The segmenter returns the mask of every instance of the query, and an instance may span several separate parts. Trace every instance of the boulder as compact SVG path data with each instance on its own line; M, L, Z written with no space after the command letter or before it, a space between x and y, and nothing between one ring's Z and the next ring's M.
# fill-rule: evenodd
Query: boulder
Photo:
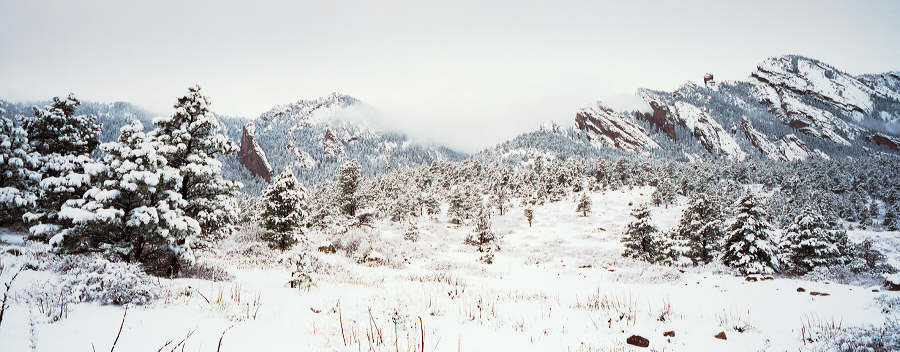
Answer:
M663 332L663 336L668 337L673 337L675 336L675 332L673 331L665 331L667 332Z
M649 340L645 338L638 335L631 335L626 341L628 344L640 347L648 347L649 345Z
M724 331L722 331L720 332L714 336L715 338L723 340L727 340L727 337Z

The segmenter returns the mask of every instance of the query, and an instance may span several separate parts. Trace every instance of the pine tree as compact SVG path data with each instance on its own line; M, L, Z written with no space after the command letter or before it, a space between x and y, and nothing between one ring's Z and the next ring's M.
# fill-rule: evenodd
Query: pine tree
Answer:
M80 103L71 93L66 99L54 98L51 104L40 108L34 107L32 116L23 118L23 126L27 134L32 150L39 154L35 170L41 177L40 185L36 193L37 199L34 206L22 217L29 225L30 239L45 240L70 225L67 220L58 218L58 213L64 203L70 199L80 199L89 186L92 175L99 171L90 155L99 143L101 126L93 115L76 115L76 110Z
M340 192L340 197L339 202L342 213L351 217L356 216L356 212L360 206L359 197L359 189L361 176L359 163L355 160L351 160L341 166L338 177L338 185Z
M34 192L41 175L36 171L38 160L36 153L31 152L31 148L28 142L26 131L17 124L15 120L7 116L0 102L0 226L15 222L19 222L26 208L31 207L35 204L37 197Z
M264 231L262 238L269 242L270 247L284 251L298 243L297 236L302 234L302 225L307 216L304 208L306 200L306 190L298 182L292 172L290 167L278 175L274 181L265 191L263 195L265 206L261 216Z
M534 213L532 208L530 207L528 207L524 209L524 215L528 222L530 228L532 226L532 222L534 217Z
M447 213L450 223L461 224L471 217L469 199L463 188L465 186L454 186L451 190L451 192L448 198L449 207Z
M414 217L410 217L407 222L407 227L404 233L404 238L405 240L414 242L419 240L420 237L420 233L417 221Z
M826 267L842 263L841 254L837 241L842 237L839 230L830 229L823 216L807 208L795 218L784 238L784 246L793 270L801 274L811 271L820 266Z
M587 213L591 212L592 202L589 197L588 192L582 192L582 195L579 200L577 206L576 212L582 212L583 216L587 216Z
M100 146L105 153L102 159L102 170L96 174L91 183L91 188L85 192L83 198L66 201L58 215L74 224L53 237L50 242L59 249L72 252L102 250L119 256L126 261L146 261L148 253L172 253L176 259L189 262L193 261L190 243L200 233L199 223L183 212L185 201L178 192L182 179L178 170L168 165L166 154L176 150L151 139L143 133L144 126L137 120L122 128L118 142L106 143ZM170 273L177 273L177 262L173 262Z
M735 221L726 232L724 240L724 248L722 260L724 264L736 269L745 274L751 273L764 274L773 273L778 266L776 249L770 237L771 227L767 221L765 211L763 207L752 193L747 193L739 202Z
M477 246L479 252L492 251L500 250L497 244L497 239L492 229L492 226L490 212L490 208L486 206L481 206L477 215L474 230L466 239L465 243L472 245Z
M56 154L65 155L77 155L90 154L99 144L99 136L101 132L101 126L94 115L74 115L81 102L71 93L64 99L55 96L49 105L39 108L33 106L33 115L24 119L24 128L27 132L29 141L34 151L42 155Z
M186 202L185 213L200 223L202 231L199 245L204 245L228 233L238 217L234 207L236 191L242 186L238 183L223 178L222 171L222 163L216 158L236 152L237 148L233 142L221 133L219 123L214 115L209 109L209 99L200 93L200 86L191 86L186 95L179 98L174 106L176 112L171 116L153 120L156 127L151 133L152 138L167 146L174 147L174 151L167 154L168 166L178 169L182 178L181 188L177 191Z
M655 262L660 256L660 245L657 240L658 229L650 223L650 215L649 208L644 204L634 209L630 215L636 219L629 223L623 235L622 241L625 247L624 256L651 262Z
M691 202L684 212L679 224L674 230L673 238L683 240L686 248L685 256L695 264L705 264L713 261L716 251L719 247L719 241L723 238L724 222L722 211L716 201L712 199L713 195L708 193L701 193L691 198Z
M883 220L883 226L889 231L896 231L900 230L900 203L895 203L891 204L886 204L886 211L885 216Z

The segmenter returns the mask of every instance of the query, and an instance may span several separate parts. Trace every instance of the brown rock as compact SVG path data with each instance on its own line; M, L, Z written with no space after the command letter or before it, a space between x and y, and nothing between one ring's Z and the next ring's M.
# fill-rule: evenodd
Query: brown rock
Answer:
M806 292L806 290L804 288L800 287L798 287L796 291L799 292Z
M762 278L761 277L761 281L767 281L774 280L774 277L770 276L767 276Z
M669 337L673 337L675 336L675 332L673 331L667 331L663 333L663 336Z
M830 294L822 292L811 291L810 294L810 295L815 296L830 296Z
M323 245L318 247L317 249L318 251L323 253L330 254L336 253L336 248L331 244L326 244L328 245Z
M649 104L652 110L652 114L648 113L643 114L644 118L654 124L656 128L662 131L673 140L678 140L675 133L674 116L668 106L659 103L655 101L650 101Z
M638 335L631 335L626 341L628 344L640 347L648 347L649 345L649 340L645 338Z
M874 134L871 138L873 142L878 145L887 147L895 150L900 149L900 142L890 137L878 134Z
M242 130L243 134L241 140L241 145L238 157L241 163L254 175L262 178L271 183L272 169L268 161L262 148L255 142L254 129L252 124L246 124Z
M7 253L12 255L15 256L21 256L22 254L22 253L19 249L13 248L6 250Z
M745 278L745 281L750 282L756 282L759 280L755 277L749 276Z
M724 331L722 331L720 332L714 336L715 338L723 340L727 340L727 337Z

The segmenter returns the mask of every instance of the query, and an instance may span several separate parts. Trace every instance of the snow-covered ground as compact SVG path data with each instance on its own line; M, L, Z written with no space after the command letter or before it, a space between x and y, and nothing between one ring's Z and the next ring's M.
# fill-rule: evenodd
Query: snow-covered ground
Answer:
M654 266L621 258L620 234L628 222L631 209L650 200L651 187L592 194L594 211L585 218L576 213L574 199L534 207L535 219L530 228L518 206L493 217L493 229L503 237L493 264L479 263L480 254L464 242L470 226L454 227L441 219L421 225L422 237L418 242L403 241L404 225L387 222L376 223L380 250L393 265L361 265L340 254L320 254L330 273L315 274L316 285L307 291L287 287L291 272L287 267L246 265L240 258L214 258L235 276L231 282L215 282L196 279L159 280L165 288L163 297L153 305L128 307L116 351L155 351L169 342L167 351L184 339L185 351L217 351L243 351L312 351L316 350L435 351L606 351L635 350L678 351L814 351L823 347L802 339L826 331L831 324L841 328L882 324L893 312L884 312L880 300L898 299L898 293L864 287L781 278L749 282L717 266L683 269ZM25 302L28 291L40 290L56 273L25 270L12 286L10 307L0 324L0 351L41 351L110 350L122 323L125 307L85 303L68 306L64 317L53 324L42 321L36 307ZM27 255L15 256L6 251L11 248L30 249L18 233L0 232L3 249L0 259L8 269L25 263ZM852 240L874 237L896 264L899 233L851 232ZM675 226L684 207L679 205L652 209L653 220L663 230ZM649 339L649 349L626 345L626 339L635 334ZM7 282L12 272L7 269L0 278L0 283ZM829 296L813 296L809 292L824 292ZM723 331L727 340L713 337Z

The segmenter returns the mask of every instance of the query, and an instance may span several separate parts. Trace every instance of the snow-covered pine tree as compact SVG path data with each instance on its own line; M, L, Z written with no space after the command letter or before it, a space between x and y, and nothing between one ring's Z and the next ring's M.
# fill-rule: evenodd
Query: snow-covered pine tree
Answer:
M23 118L24 128L27 132L29 141L34 151L42 155L56 154L65 155L79 155L90 154L99 144L99 136L101 132L101 126L94 115L75 115L76 110L81 103L71 92L65 99L54 97L49 105L41 107L33 107L33 116Z
M896 231L900 230L900 202L896 202L892 204L886 204L886 210L882 225L889 231Z
M407 221L407 225L406 229L404 233L404 238L405 240L414 242L419 240L420 236L420 231L418 225L418 220L414 217L410 217Z
M717 201L713 199L714 195L709 193L698 193L692 197L689 205L685 210L679 224L674 230L673 237L684 241L686 248L685 256L695 264L705 264L713 261L723 235L724 227L724 220L722 216L722 210L719 206Z
M92 174L101 171L89 154L98 146L101 127L94 115L75 115L76 109L81 103L70 93L64 100L55 96L49 105L33 108L33 115L23 117L23 126L27 134L32 150L38 153L37 170L41 178L36 194L37 198L34 206L22 218L29 224L30 239L46 240L68 225L66 220L57 218L58 213L65 201L72 199L80 199L88 188Z
M36 153L32 153L27 137L26 131L11 117L7 115L0 101L0 226L21 221L21 217L24 213L26 208L33 206L36 200L35 189L40 178L40 174L36 171L38 159Z
M825 267L842 264L841 253L838 244L833 242L842 237L838 232L842 230L831 229L828 225L823 216L808 208L794 219L783 240L783 245L793 272L804 274L820 266Z
M499 188L494 193L491 198L492 201L498 209L502 216L506 208L509 201L509 196L505 188Z
M479 211L476 217L475 228L473 232L466 238L466 243L478 247L478 252L493 251L499 250L499 246L497 243L497 239L492 229L492 225L490 211L490 207L483 205L479 207Z
M582 192L582 194L578 201L576 211L583 214L583 216L587 216L587 213L591 212L592 202L589 197L588 192Z
M660 256L660 250L657 235L658 231L656 227L650 223L650 214L648 205L644 204L632 210L631 215L635 220L628 224L621 240L625 247L623 256L651 262L657 261Z
M270 247L284 251L299 243L298 235L303 235L302 226L306 217L305 205L306 199L306 189L296 180L290 167L279 174L271 185L266 188L263 195L265 205L261 215L262 225L265 231L261 237L269 243Z
M200 87L196 85L188 88L188 94L179 98L174 106L175 112L172 116L154 119L156 127L151 133L152 138L164 144L175 148L173 152L167 154L168 166L178 169L182 177L182 182L179 193L186 202L185 213L199 222L202 230L198 245L205 245L230 232L238 216L235 210L235 195L241 184L224 178L222 174L222 164L217 158L237 151L236 144L221 133L218 120L209 109L209 99L201 93Z
M182 179L178 170L168 165L166 154L174 152L175 148L151 139L143 133L144 127L140 122L136 121L122 128L118 142L104 143L100 148L106 153L102 158L103 169L92 180L90 189L85 192L83 198L66 201L58 215L74 224L53 237L49 243L62 250L72 252L101 250L120 256L123 260L144 262L149 259L160 260L161 258L147 258L148 253L165 256L171 255L169 273L176 274L179 261L193 262L190 243L200 232L199 223L184 213L185 201L178 192Z
M667 207L674 202L677 197L677 192L673 183L667 179L659 181L655 191L651 195L653 202L658 206L663 205Z
M356 212L360 207L358 195L361 177L359 164L356 160L352 160L343 164L340 169L338 177L338 187L340 191L339 202L342 213L352 217L356 216Z
M529 206L524 209L524 215L527 221L528 221L529 227L531 227L534 216L534 214L533 209Z
M469 206L469 200L464 190L464 186L453 186L450 194L448 198L449 207L447 211L449 222L456 224L461 224L470 217Z
M778 268L777 251L770 235L771 227L767 221L765 211L763 206L752 192L748 192L739 202L735 221L726 232L724 240L724 246L722 260L725 265L736 269L745 274L766 274L774 272Z

